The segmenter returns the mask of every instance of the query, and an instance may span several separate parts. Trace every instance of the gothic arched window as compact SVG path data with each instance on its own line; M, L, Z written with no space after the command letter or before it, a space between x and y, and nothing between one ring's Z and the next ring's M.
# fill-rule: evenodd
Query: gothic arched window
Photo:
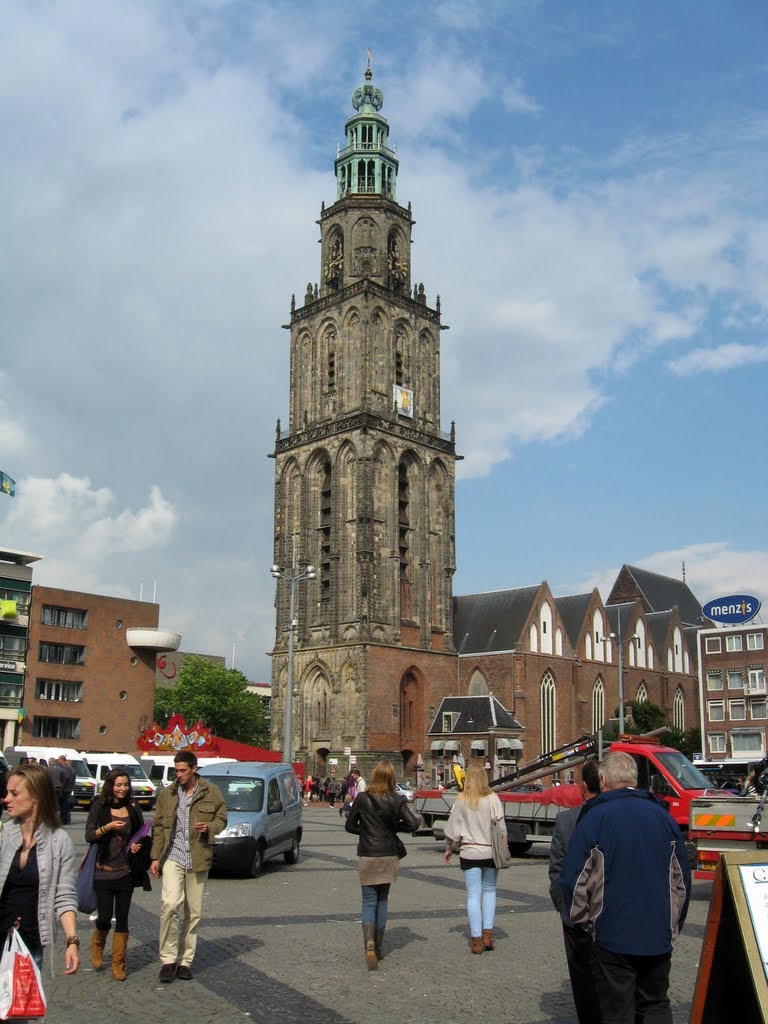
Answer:
M602 678L598 676L594 684L592 692L592 732L594 733L601 729L605 722L605 690Z
M556 745L556 695L555 682L551 673L548 669L544 674L540 688L541 732L541 752L545 753L554 749Z
M683 694L678 686L673 699L673 726L682 732L685 728L685 704Z

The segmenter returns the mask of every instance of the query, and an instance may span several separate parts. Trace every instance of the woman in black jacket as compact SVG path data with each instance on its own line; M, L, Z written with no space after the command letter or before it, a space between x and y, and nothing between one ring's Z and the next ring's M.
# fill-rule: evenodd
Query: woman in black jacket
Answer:
M142 883L141 873L136 879L136 865L131 862L149 841L129 842L143 825L143 814L133 801L130 778L123 769L117 768L110 771L105 779L99 796L92 802L87 820L85 836L87 842L99 844L94 879L94 887L97 903L97 917L92 938L92 963L95 970L100 970L103 964L104 949L113 915L116 921L112 947L112 970L115 980L126 980L125 962L128 937L128 918L134 885Z
M347 831L358 836L358 870L362 891L362 924L365 948L366 963L369 970L375 969L383 955L383 940L387 918L389 889L396 877L399 858L404 855L404 848L396 832L414 832L420 824L408 807L405 797L397 793L395 786L396 778L393 762L384 760L378 763L366 790L358 794L354 801L345 826Z

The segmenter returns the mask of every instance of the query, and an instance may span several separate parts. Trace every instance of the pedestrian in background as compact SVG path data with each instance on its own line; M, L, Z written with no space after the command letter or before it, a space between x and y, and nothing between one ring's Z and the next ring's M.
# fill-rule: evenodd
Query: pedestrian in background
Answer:
M105 946L113 916L116 922L112 945L112 973L116 980L123 981L126 977L126 954L129 935L129 914L133 891L137 880L131 868L130 857L142 853L142 842L130 842L143 825L143 814L133 800L130 778L123 769L115 768L106 775L100 794L91 802L85 830L85 841L99 844L94 877L94 890L97 902L97 918L94 926L91 945L92 965L95 971L102 969Z
M574 926L565 910L560 878L570 840L584 805L561 810L556 817L550 849L549 864L550 894L554 907L561 915L566 956L576 1012L579 1024L600 1024L601 1019L596 987L597 967L592 934L580 925ZM582 767L581 793L584 800L588 801L600 793L599 766L597 760L588 760Z
M399 845L398 832L414 832L420 823L409 809L405 797L397 793L395 786L396 776L392 761L382 760L374 769L370 786L355 798L345 825L346 831L357 836L358 871L362 892L362 924L366 964L369 970L375 969L384 955L383 944L388 914L388 901L390 889L397 876L399 860Z
M354 786L356 793L364 792L367 787L366 780L362 777L360 772L357 768L353 768L350 773L351 779L351 785Z
M616 752L607 754L600 767L601 793L586 804L570 840L561 879L565 907L572 925L586 928L594 937L598 971L597 989L603 1024L639 1024L646 1021L656 1024L673 1024L668 992L672 950L685 920L690 893L690 866L680 830L664 805L646 790L637 790L637 764L629 754Z
M497 821L506 841L506 827L502 805L497 794L493 793L488 783L487 773L481 758L475 758L469 761L463 789L454 802L445 830L446 845L444 859L446 863L451 863L453 843L460 844L460 865L463 872L467 898L466 902L472 953L477 954L494 949L494 927L496 903L496 888L498 872L493 860L492 845L492 830Z
M58 756L58 764L64 774L59 802L61 820L63 825L71 824L71 798L75 787L76 775L74 768L64 754Z

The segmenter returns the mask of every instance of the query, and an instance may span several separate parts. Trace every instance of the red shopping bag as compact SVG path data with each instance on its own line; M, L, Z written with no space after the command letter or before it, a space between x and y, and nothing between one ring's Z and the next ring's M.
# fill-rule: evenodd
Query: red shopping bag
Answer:
M44 1017L46 1010L46 1001L39 969L33 958L15 927L8 932L0 963L0 1019L5 1020L33 1017Z

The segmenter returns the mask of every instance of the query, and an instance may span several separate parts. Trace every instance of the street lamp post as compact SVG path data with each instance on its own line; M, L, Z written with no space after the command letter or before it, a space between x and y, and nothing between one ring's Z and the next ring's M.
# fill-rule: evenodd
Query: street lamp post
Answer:
M623 678L624 661L623 646L626 643L634 643L640 638L635 634L628 638L622 639L621 634L621 626L620 611L619 609L617 623L618 634L612 632L605 637L601 637L601 642L616 642L618 649L618 685L619 707L619 735L623 734L625 723L625 710Z
M288 633L287 675L284 719L283 762L291 764L293 759L292 736L293 674L294 639L297 622L295 618L295 596L296 584L302 580L316 579L316 569L311 565L307 565L301 572L297 572L296 551L296 536L295 532L292 536L292 557L291 572L286 572L277 565L273 565L269 570L273 578L287 581L290 586L290 603Z

